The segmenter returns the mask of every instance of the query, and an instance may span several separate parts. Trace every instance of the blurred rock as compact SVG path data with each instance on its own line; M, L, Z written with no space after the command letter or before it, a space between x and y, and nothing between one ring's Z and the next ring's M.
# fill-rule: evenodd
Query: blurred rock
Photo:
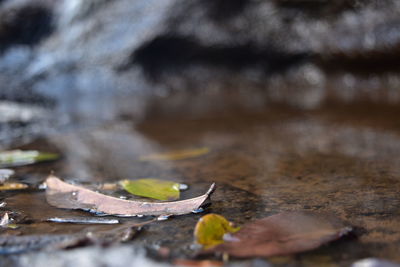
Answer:
M53 266L67 267L80 266L90 267L101 266L107 267L110 266L118 267L141 266L152 266L156 267L169 266L171 265L156 262L145 256L145 252L142 250L124 245L126 246L121 246L106 248L95 247L79 249L75 249L65 252L32 253L9 259L9 264L22 267L27 266L37 267L46 265Z
M181 114L196 115L233 109L262 109L271 104L282 103L301 108L311 109L332 101L347 102L367 101L397 104L400 100L398 66L400 35L400 2L393 0L263 0L195 0L191 1L175 0L140 0L133 2L125 0L67 0L59 1L41 0L29 1L23 0L13 1L7 0L0 3L0 50L0 98L17 101L57 104L56 116L66 116L72 121L110 120L126 115L138 119L148 116Z
M372 258L368 258L366 259L360 260L352 264L351 267L399 267L400 265L389 261L378 259Z

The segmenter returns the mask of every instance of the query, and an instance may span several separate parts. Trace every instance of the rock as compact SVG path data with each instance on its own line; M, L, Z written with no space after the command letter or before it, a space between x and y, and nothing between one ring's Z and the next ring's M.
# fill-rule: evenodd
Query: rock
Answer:
M389 261L373 258L367 258L355 262L350 266L353 267L396 267L400 266L400 265Z
M58 252L36 253L26 254L15 258L7 259L11 265L20 266L32 266L32 267L45 265L71 267L76 266L83 266L87 267L96 266L114 266L118 267L139 266L153 266L158 267L169 266L171 265L156 262L148 258L143 250L137 248L133 248L130 246L125 245L121 246L111 247L108 248L94 247L79 249L75 249L65 252L62 251Z
M3 1L0 7L0 38L2 42L0 60L0 98L17 101L57 104L56 116L65 116L74 121L110 120L127 115L136 119L164 113L195 115L237 108L257 110L276 102L307 109L318 107L328 101L355 102L361 99L375 102L396 103L400 102L400 94L397 89L400 82L396 68L400 35L398 18L400 5L396 0L371 1L339 0L335 1L315 0L234 0L193 1L171 0L161 1L95 0L51 1L43 0L21 1Z

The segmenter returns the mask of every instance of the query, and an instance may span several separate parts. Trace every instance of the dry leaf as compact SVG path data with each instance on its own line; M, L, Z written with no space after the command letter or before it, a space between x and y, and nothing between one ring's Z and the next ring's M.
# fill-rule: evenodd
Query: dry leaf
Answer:
M9 218L9 216L7 212L3 215L3 216L0 221L0 227L4 228L15 229L19 228L19 226L13 223L11 223L13 220Z
M233 227L232 223L231 223L222 216L217 214L208 214L200 218L195 228L194 235L197 243L203 245L204 248L210 248L216 245L220 244L224 242L223 238L225 234L230 233L235 233L241 228L237 227Z
M0 184L0 191L15 190L19 190L28 188L28 185L20 183L3 183L5 184Z
M100 190L104 190L115 191L119 189L119 187L117 183L103 183L105 184L101 184L99 187Z
M310 250L317 248L321 245L337 239L350 232L352 228L344 226L342 222L334 217L322 214L307 212L285 212L252 222L242 227L237 233L224 236L225 242L206 251L207 252L222 252L237 257L265 257L281 255L287 255Z
M9 223L10 221L8 213L6 212L3 216L0 221L0 227L6 227Z
M52 175L50 175L46 181L47 186L46 193L46 198L48 203L53 206L61 208L89 210L94 212L103 213L110 215L131 216L144 215L155 215L159 216L172 215L178 215L190 213L195 210L199 209L209 197L213 191L215 186L211 185L210 189L204 195L190 199L180 201L156 203L125 200L98 193L85 188L67 183Z
M120 181L121 186L128 192L134 195L151 198L164 201L167 200L172 201L170 200L175 200L179 199L180 195L180 184L175 182L156 179L148 178L146 179L128 180L124 180Z
M202 148L186 150L183 150L173 151L166 153L151 154L146 156L141 156L139 159L142 161L154 161L175 160L180 160L185 159L192 158L204 155L208 153L209 153L210 149L206 147Z

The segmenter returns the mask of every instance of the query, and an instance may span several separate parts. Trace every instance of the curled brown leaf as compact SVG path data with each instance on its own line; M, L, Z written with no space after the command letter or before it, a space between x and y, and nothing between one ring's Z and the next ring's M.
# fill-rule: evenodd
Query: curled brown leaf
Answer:
M88 210L99 213L104 213L110 215L128 216L149 215L164 216L188 214L200 208L213 192L215 186L213 183L205 194L194 198L179 201L155 203L156 202L145 202L125 200L109 196L93 191L83 187L67 183L52 175L50 175L46 181L47 186L46 193L46 200L51 205L59 208Z
M287 255L315 249L324 244L339 238L351 231L351 227L347 227L338 219L330 215L311 212L286 212L257 220L245 225L237 232L224 237L225 242L204 252L222 252L237 257L265 257L281 255Z

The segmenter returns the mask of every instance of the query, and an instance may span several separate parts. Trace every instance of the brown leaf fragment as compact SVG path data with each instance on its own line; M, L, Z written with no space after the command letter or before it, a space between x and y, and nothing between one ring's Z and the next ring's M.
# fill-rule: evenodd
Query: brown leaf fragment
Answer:
M223 262L218 261L204 260L189 260L181 259L177 259L173 262L175 266L190 267L218 267L223 266Z
M119 185L116 183L105 183L101 185L100 184L99 189L104 190L114 190L114 191L119 189Z
M187 214L200 208L213 192L215 185L213 184L205 194L191 199L169 202L145 202L126 200L105 195L88 189L83 187L74 185L67 183L52 175L50 175L46 181L47 186L46 193L46 200L51 205L59 208L87 210L98 213L103 213L108 215L127 216L150 215L162 216L171 215L178 215Z
M10 221L8 213L6 212L2 217L0 220L0 227L6 227L9 223Z
M0 228L16 229L20 227L19 226L13 223L13 219L9 217L9 215L7 211L0 219Z
M237 232L233 234L229 234L224 237L224 243L205 251L206 253L211 252L221 252L237 257L264 257L293 254L314 249L324 244L337 239L350 232L351 228L346 226L338 219L330 215L311 212L286 212L271 216L246 224Z

